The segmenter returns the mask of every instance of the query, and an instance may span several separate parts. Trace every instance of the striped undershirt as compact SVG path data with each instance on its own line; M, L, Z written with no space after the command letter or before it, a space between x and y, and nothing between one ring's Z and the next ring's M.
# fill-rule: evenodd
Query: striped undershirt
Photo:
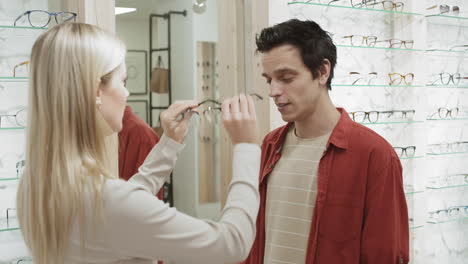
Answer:
M331 133L316 138L308 139L301 139L296 136L294 127L292 127L287 136L282 149L282 157L276 164L274 169L268 179L266 203L266 215L265 224L266 238L264 264L288 264L290 263L301 264L305 263L306 253L311 222L316 199L317 189L317 174L319 162L325 150L326 144Z

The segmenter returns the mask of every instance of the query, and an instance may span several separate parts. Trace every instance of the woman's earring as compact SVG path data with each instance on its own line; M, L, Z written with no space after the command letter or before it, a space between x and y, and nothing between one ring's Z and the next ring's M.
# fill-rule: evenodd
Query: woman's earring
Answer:
M101 110L101 107L102 103L101 98L96 98L96 103L98 110Z

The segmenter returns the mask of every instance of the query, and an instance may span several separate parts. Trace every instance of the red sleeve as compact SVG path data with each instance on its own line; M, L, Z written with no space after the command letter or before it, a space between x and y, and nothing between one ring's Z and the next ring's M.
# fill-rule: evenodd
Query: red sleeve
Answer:
M374 151L370 161L366 195L366 202L364 212L363 230L361 240L361 253L360 264L405 264L409 262L409 230L408 211L403 187L402 168L400 161L393 150L388 150L383 149Z

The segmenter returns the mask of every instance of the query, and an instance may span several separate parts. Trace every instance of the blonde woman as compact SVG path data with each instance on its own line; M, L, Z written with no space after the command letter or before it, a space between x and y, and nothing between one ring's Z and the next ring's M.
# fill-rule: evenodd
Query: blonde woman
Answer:
M255 113L252 98L243 95L223 101L222 112L224 124L234 144L233 175L225 207L219 222L204 221L182 214L154 197L173 168L188 130L187 123L191 112L186 110L198 106L196 101L177 102L160 116L165 132L136 174L127 182L118 179L115 133L122 128L122 117L128 94L125 84L126 75L124 62L126 46L112 35L90 25L75 23L66 23L57 26L42 34L33 46L31 61L27 147L27 164L19 186L17 201L20 228L36 264L81 263L151 263L155 259L167 259L182 263L217 263L241 261L247 257L255 235L255 224L259 204L258 179L260 160L260 148L254 142L257 135ZM182 113L186 113L181 121L177 117Z

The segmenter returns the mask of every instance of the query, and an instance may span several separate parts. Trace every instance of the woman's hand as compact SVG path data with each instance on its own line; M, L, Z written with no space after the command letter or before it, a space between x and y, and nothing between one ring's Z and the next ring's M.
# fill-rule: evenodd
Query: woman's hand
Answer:
M185 111L198 107L198 101L192 100L186 101L177 101L171 105L170 105L168 109L162 112L160 116L162 126L164 130L164 134L174 140L182 144L188 132L188 124L190 119L192 115L196 111ZM180 115L183 115L183 117L179 118Z
M245 143L256 143L258 135L256 115L254 103L252 97L242 94L239 96L235 96L229 99L224 100L221 107L222 109L222 116L224 125L231 138L232 144Z

